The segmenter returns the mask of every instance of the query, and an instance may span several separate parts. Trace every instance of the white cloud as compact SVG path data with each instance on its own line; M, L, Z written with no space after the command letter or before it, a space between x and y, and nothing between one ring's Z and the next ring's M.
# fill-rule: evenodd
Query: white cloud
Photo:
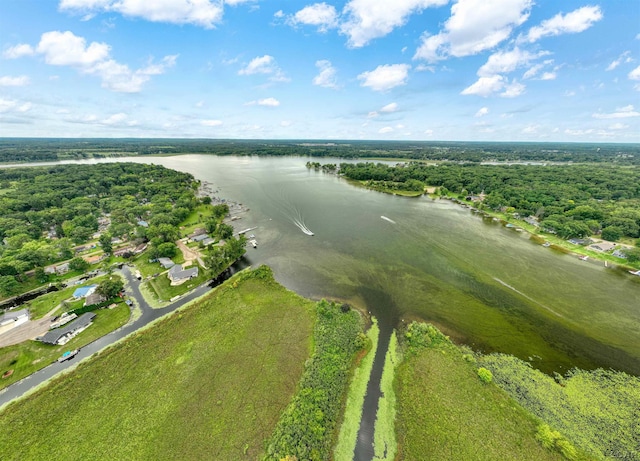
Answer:
M623 130L630 127L627 125L620 123L615 123L607 127L611 130Z
M634 80L640 80L640 66L638 66L630 72L629 71L628 77L629 79Z
M394 102L383 106L380 110L380 112L387 113L392 113L397 111L398 109L398 104Z
M282 10L278 10L275 14L274 12L274 17L279 18L283 18L285 15L283 11Z
M60 0L59 9L85 13L110 12L116 12L126 16L142 18L149 21L179 24L192 24L207 28L211 28L222 19L223 11L223 2L212 0L164 0L160 1L136 0Z
M292 122L287 120L284 120L280 122L280 126L283 127L288 127L292 125Z
M604 70L609 71L611 71L615 69L621 64L624 62L627 63L632 62L632 58L630 56L630 51L624 51L618 58L611 62L607 68Z
M116 113L107 118L102 121L103 124L108 125L116 125L121 124L127 119L127 115L124 113Z
M384 134L393 132L394 130L392 127L388 126L384 127L379 129L379 133Z
M23 113L29 111L33 105L29 102L23 103L19 101L15 100L0 98L0 113Z
M541 75L540 80L555 80L557 76L556 72L545 72Z
M542 52L534 54L524 50L520 50L517 46L513 50L502 52L497 52L491 55L483 66L477 72L478 76L482 77L486 77L497 74L511 72L518 68L529 64L529 62L549 53L545 52Z
M510 81L501 75L494 75L487 77L480 77L475 83L464 89L461 93L463 95L476 95L484 97L487 97L501 91L500 96L508 98L516 97L522 94L526 87L523 85L515 81Z
M65 66L86 66L94 64L107 58L110 52L110 46L104 43L93 42L87 46L85 38L77 36L69 31L64 32L56 31L50 31L42 34L41 38L36 50L39 54L43 54L47 64Z
M271 107L276 107L280 105L280 100L279 102L276 98L270 97L268 98L260 99L257 101L257 105Z
M570 33L579 33L589 28L596 22L602 19L603 15L599 6L585 6L564 15L560 13L553 17L544 21L538 26L532 27L527 34L527 41L534 42L544 37L553 36Z
M522 130L522 133L527 134L535 134L538 132L539 126L537 125L529 125Z
M19 58L25 56L30 56L35 54L35 51L31 45L25 44L20 44L13 47L7 48L3 53L3 57L7 59L14 59Z
M488 114L489 113L489 109L486 107L482 107L476 112L475 117L482 117Z
M463 95L477 95L485 97L502 90L505 85L505 78L500 75L495 75L488 77L481 77L472 85L464 89L461 93Z
M331 28L337 27L337 23L338 15L334 6L328 4L323 2L307 6L300 10L291 17L289 22L294 25L302 24L316 26L320 32L325 32Z
M318 60L315 64L320 71L318 75L314 77L313 84L319 86L327 88L337 88L336 69L332 65L330 61L326 60Z
M85 74L94 75L101 78L103 87L112 91L132 93L141 91L143 84L150 80L151 76L164 73L166 69L175 65L177 55L166 56L158 63L151 62L144 68L132 70L125 64L121 64L110 58L111 47L104 43L91 42L88 46L85 39L70 32L51 31L42 34L40 41L35 50L39 54L43 55L46 63L50 65L73 67Z
M460 57L476 54L485 50L493 48L509 37L513 29L527 20L533 0L494 0L490 2L483 0L459 0L451 7L451 16L445 23L443 31L436 35L423 34L422 43L414 55L414 59L423 59L431 62L451 56Z
M0 86L25 86L29 84L30 80L28 76L22 76L14 77L8 76L4 76L0 77Z
M616 108L616 111L612 113L602 113L600 112L592 114L593 117L599 119L612 119L625 118L636 117L640 116L640 112L636 111L633 105L627 105L627 106Z
M270 75L270 80L273 81L284 82L289 80L284 74L277 64L273 56L265 55L252 59L249 64L238 72L239 75L255 75L257 74Z
M215 127L220 126L224 123L222 121L213 119L208 119L210 120L201 120L200 124L203 126L210 127Z
M401 85L405 85L408 77L408 72L412 66L405 64L394 64L392 65L381 65L372 71L362 72L357 78L362 81L361 86L368 87L375 91L386 91Z
M504 92L500 94L501 97L510 98L519 96L525 92L526 86L515 81L513 81L506 85Z
M394 1L382 0L350 0L343 9L343 14L346 18L341 27L341 32L348 36L348 46L355 48L365 46L372 40L385 36L398 27L404 25L410 16L432 6L440 6L446 4L449 0L398 0Z

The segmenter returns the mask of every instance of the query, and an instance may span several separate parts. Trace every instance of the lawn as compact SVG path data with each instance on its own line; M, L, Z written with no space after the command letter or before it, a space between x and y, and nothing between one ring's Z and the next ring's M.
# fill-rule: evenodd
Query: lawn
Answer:
M180 232L182 236L186 236L193 232L196 228L200 227L204 227L204 223L208 218L212 216L212 205L201 204L193 211L190 214L180 225Z
M104 309L95 311L96 317L91 326L77 336L68 343L62 346L53 346L30 340L11 346L0 348L0 374L13 368L14 372L9 378L0 380L0 390L17 381L52 363L65 351L75 349L83 346L126 324L129 319L130 313L128 306L121 302L115 309Z
M478 378L477 369L471 354L465 354L443 337L442 342L407 353L403 361L396 370L397 424L398 439L401 455L399 459L424 461L431 460L472 460L477 461L514 460L525 461L563 460L562 456L544 448L535 438L538 422L494 384L485 384Z
M176 296L181 295L198 286L207 280L207 273L199 266L198 276L179 285L175 286L171 286L171 283L166 273L160 275L145 282L150 289L149 290L158 301L167 301Z
M257 459L264 449L264 440L271 434L280 415L293 396L312 347L311 338L315 315L314 304L283 288L274 281L270 273L252 271L235 277L209 295L110 348L94 359L80 364L76 370L51 382L48 386L5 408L0 416L0 443L3 460L33 460L48 459L81 460L126 459L144 460L197 459L228 460Z

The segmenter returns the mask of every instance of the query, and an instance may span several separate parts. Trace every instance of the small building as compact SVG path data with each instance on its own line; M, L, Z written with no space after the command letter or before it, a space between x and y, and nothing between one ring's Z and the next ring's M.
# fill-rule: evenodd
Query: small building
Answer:
M203 241L208 238L210 238L205 232L204 234L200 234L195 236L192 238L190 239L194 242L199 242Z
M629 259L624 251L625 250L616 249L612 254L613 256L618 257L624 259Z
M44 268L44 273L48 275L52 275L56 273L56 266L48 266Z
M55 266L55 270L56 274L61 275L65 274L70 271L69 263L65 263Z
M195 237L199 235L206 234L206 229L202 228L196 228L192 233L188 235L188 239L189 238L193 240L194 238Z
M612 243L608 242L600 242L591 245L588 247L596 251L605 252L607 252L612 250L616 248L616 245Z
M576 245L586 245L592 242L588 239L582 239L573 238L568 240L568 242Z
M93 292L95 293L89 294L91 295L86 296L84 306L89 306L102 303L102 302L106 301L106 297L98 293Z
M48 332L43 336L36 339L44 343L55 345L63 345L65 344L76 336L90 326L93 320L96 316L96 313L88 312L83 314L73 321L60 328Z
M118 257L134 254L135 250L135 247L131 246L127 246L114 251L113 252L113 256Z
M177 264L169 269L168 273L168 277L171 281L171 285L179 285L189 280L198 276L198 266L195 267L184 269L181 265Z
M148 222L143 220L139 220L138 222L137 220L137 224L142 227L146 228L150 227L149 226Z
M525 218L524 221L533 226L538 227L539 225L538 219L533 216L529 216Z
M161 257L156 260L164 267L162 268L169 269L176 265L175 264L170 258L162 257Z
M148 245L145 243L139 245L134 248L134 254L139 254L145 251L146 250Z
M0 333L2 333L16 327L29 321L29 313L28 309L20 309L22 310L7 311L0 316Z
M99 255L87 256L83 256L83 258L87 263L92 264L96 264L101 261L105 258L105 255L103 254Z
M202 241L201 243L206 246L210 245L216 242L215 241L213 238L209 237L208 237L203 240Z
M85 298L93 294L97 288L97 285L88 285L90 286L86 286L78 288L74 291L73 296L76 300L79 299Z

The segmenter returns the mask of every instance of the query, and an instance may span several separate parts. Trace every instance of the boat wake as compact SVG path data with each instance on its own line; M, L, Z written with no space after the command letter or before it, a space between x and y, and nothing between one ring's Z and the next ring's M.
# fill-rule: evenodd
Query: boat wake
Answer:
M279 209L285 218L291 222L305 234L311 236L315 233L309 229L304 220L302 213L298 207L282 190L276 202Z
M315 234L303 223L305 222L296 218L292 218L292 222L304 233L308 235L312 236Z
M501 284L506 287L512 290L528 300L536 304L552 313L558 317L565 318L565 317L547 306L542 304L530 297L505 282L495 277L492 278Z
M382 219L389 222L393 224L395 224L397 223L393 220L385 216L380 216L381 218Z

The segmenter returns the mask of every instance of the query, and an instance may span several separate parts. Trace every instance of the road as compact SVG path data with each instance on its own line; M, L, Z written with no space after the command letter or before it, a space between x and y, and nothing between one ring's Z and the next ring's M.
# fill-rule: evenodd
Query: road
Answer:
M211 289L208 281L194 289L166 307L159 309L152 309L145 300L139 289L140 282L133 276L127 266L123 266L122 273L128 283L126 294L135 299L142 313L140 317L124 326L81 348L78 354L71 360L60 363L56 362L11 385L0 391L0 408L13 400L22 396L30 390L52 378L61 372L73 366L79 361L91 356L153 321L180 307L188 302L201 296Z

